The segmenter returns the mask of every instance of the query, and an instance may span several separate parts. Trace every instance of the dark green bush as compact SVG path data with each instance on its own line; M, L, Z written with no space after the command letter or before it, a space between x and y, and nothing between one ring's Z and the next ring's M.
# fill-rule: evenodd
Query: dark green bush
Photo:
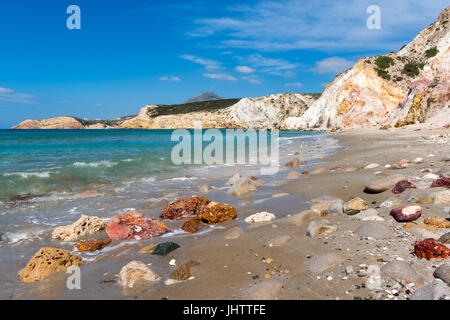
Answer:
M428 59L429 58L436 56L438 52L438 49L435 47L433 47L425 51L425 55Z
M419 67L420 67L419 63L413 61L409 61L411 62L406 63L403 68L402 73L405 74L410 77L414 77L420 74Z
M375 61L376 64L378 68L379 69L383 70L388 68L393 62L393 59L389 57L385 56L379 56Z

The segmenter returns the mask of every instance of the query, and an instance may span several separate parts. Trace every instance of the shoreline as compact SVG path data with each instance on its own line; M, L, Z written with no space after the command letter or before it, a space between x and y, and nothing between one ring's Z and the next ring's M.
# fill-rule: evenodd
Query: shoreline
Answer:
M375 172L379 171L383 174L401 173L413 177L424 175L418 170L433 165L432 171L445 165L446 144L423 144L422 135L430 136L442 133L448 135L449 130L425 130L418 132L395 130L395 134L373 130L357 130L331 134L344 145L335 153L308 170L313 171L319 167L327 168L326 173L302 175L299 180L295 180L276 187L274 192L288 192L289 197L270 199L270 204L262 202L253 207L238 211L238 219L223 223L209 231L208 235L200 234L185 238L182 247L167 257L157 257L138 253L139 249L151 243L166 241L158 238L131 244L125 249L119 247L111 250L111 256L100 256L96 262L82 266L83 274L87 274L86 282L96 283L86 288L78 292L62 290L61 284L66 275L58 274L31 285L33 293L25 294L20 299L35 298L73 299L77 298L128 299L239 299L246 290L258 290L258 284L268 282L273 285L263 289L270 299L330 299L379 298L362 285L368 279L354 274L347 276L344 269L350 265L358 272L365 265L375 264L381 267L391 261L400 258L411 264L423 277L425 283L433 281L432 266L444 263L446 259L426 261L411 255L411 244L423 235L416 228L405 229L390 217L388 208L377 209L382 221L392 232L393 238L378 240L361 238L353 233L363 222L344 215L329 215L325 217L311 217L299 226L286 223L285 215L293 215L309 208L311 199L329 196L347 201L350 196L358 196L365 200L370 208L376 208L381 202L394 195L388 191L373 195L363 193L364 183L376 178ZM152 264L151 268L164 279L159 283L150 284L147 288L140 288L123 290L115 281L119 269L131 260L138 260ZM231 227L244 225L243 218L258 209L275 213L278 219L271 224L247 227L239 238L232 240L223 239L225 234ZM168 286L162 283L176 267L169 266L169 261L176 258L177 266L189 260L197 260L201 263L192 269L194 279ZM315 274L308 270L309 261L322 254L332 252L343 253L344 260L326 271ZM328 220L338 228L336 232L311 238L306 236L306 230L311 220L323 221ZM445 219L449 216L443 209L448 205L423 204L423 217L437 216ZM401 170L386 169L383 165L396 163L403 159L412 160L421 155L423 162ZM415 203L415 193L425 194L435 190L422 187L416 190L406 191L398 197L403 199L404 204ZM280 246L269 246L272 239L287 236L291 239ZM381 166L373 169L359 169L367 164L376 162ZM277 212L264 209L268 208L278 208ZM216 200L212 193L206 197ZM410 295L391 298L409 298ZM432 151L435 157L427 157ZM360 168L351 171L344 168ZM276 283L281 283L282 287L278 288ZM54 286L59 282L59 290Z

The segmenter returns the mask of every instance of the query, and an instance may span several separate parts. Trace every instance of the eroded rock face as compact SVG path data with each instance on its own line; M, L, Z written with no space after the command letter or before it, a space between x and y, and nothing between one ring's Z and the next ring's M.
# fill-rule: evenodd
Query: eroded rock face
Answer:
M111 239L116 240L144 240L159 236L170 231L168 227L154 218L148 218L133 210L130 210L121 215L114 218L106 225L106 231Z
M80 252L94 252L102 249L110 244L112 240L110 239L106 239L108 240L93 240L81 241L76 243L75 246Z
M228 204L211 202L202 208L199 213L197 217L200 220L205 223L214 224L222 222L233 219L237 218L237 212L235 208Z
M436 240L434 239L426 239L422 241L417 241L414 245L414 251L417 257L421 259L425 259L429 260L434 258L441 259L450 257L450 249Z
M406 222L413 221L417 219L421 216L422 212L422 208L420 206L414 205L412 206L404 206L392 209L390 213L391 216L398 222Z
M212 201L202 196L192 196L186 198L178 199L169 203L161 212L161 218L165 219L174 220L184 218L196 217L203 207L210 203Z
M82 215L79 220L74 223L70 225L65 226L61 226L54 229L52 233L52 238L64 241L75 241L79 239L84 236L96 233L104 230L106 223L101 219L99 217Z
M30 260L24 269L20 270L18 274L22 282L29 283L41 280L56 272L65 270L71 266L78 266L84 264L81 258L62 249L50 248L41 248Z
M84 127L79 121L72 117L63 116L65 117L58 117L40 120L26 120L15 126L11 129L84 129Z
M150 282L156 281L161 278L154 272L144 263L140 261L131 261L126 265L122 268L119 274L119 278L120 284L124 287L132 288L138 283L142 281L152 281Z

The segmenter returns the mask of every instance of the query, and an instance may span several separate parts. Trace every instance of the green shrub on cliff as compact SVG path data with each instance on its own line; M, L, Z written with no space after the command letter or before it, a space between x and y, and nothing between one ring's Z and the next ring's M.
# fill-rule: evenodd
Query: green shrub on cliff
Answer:
M435 47L433 47L425 51L425 55L428 59L429 58L436 56L438 52L438 49Z

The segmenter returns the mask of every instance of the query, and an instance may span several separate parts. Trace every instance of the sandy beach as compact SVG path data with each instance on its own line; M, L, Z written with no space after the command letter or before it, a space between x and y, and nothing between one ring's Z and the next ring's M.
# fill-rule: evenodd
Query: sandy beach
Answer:
M165 241L164 236L142 241L115 242L106 254L96 256L81 267L81 290L68 290L66 286L67 274L60 272L33 284L22 284L17 278L3 287L3 297L9 299L243 299L403 299L430 297L445 292L447 285L432 274L449 259L421 259L414 254L414 242L431 238L438 239L450 230L423 224L425 218L438 217L448 222L448 187L429 188L437 176L448 177L449 146L448 139L449 129L434 130L392 129L388 131L375 130L353 130L331 134L331 137L340 141L341 148L317 165L309 166L306 173L304 168L284 168L280 174L287 176L292 170L301 173L299 179L289 180L278 186L269 188L267 183L251 197L230 198L224 189L205 194L210 200L230 203L237 208L237 219L217 224L206 232L175 238L181 247L166 256L158 256L138 252L144 247ZM126 288L119 284L118 275L122 267L132 260L142 261L160 276L160 280ZM399 194L392 193L391 189L375 194L364 192L364 188L372 182L399 174L404 176L417 187L408 189ZM405 223L396 222L389 212L396 207L413 205L420 201L422 216L413 222L419 225L412 228L404 228ZM360 215L349 215L342 212L342 203L353 197L364 199L368 209L374 209L365 218ZM199 262L190 269L192 278L171 284L166 282L175 270L187 261ZM255 212L269 212L277 215L273 222L250 225L243 220ZM371 282L380 268L381 280L377 289L369 289ZM73 250L72 245L52 240L54 246ZM260 192L271 192L261 201L253 201ZM20 269L30 257L23 257L22 262L9 267ZM397 199L393 206L387 207L382 202L391 198ZM178 228L186 220L167 223L172 228ZM448 268L438 276L448 279ZM95 238L106 238L106 233L100 233ZM302 152L290 157L302 159ZM437 202L435 192L442 193ZM405 164L402 168L394 168L400 163ZM314 220L318 227L310 226ZM200 194L195 189L191 194ZM427 231L419 226L428 226Z

